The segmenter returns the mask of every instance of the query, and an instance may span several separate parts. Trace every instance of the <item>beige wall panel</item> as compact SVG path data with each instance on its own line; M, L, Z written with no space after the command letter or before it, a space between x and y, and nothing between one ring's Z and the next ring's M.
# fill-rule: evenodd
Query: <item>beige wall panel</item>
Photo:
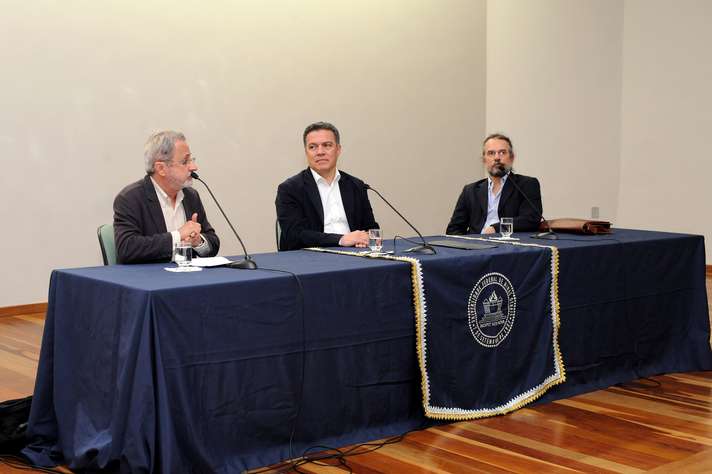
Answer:
M518 156L514 167L521 173L538 177L541 183L545 217L589 217L593 206L599 207L601 216L616 221L619 175L621 54L622 2L615 0L499 0L487 2L487 132L501 131L511 136Z
M661 0L627 0L625 4L621 174L619 221L623 226L700 234L705 236L707 264L712 264L712 188L708 180L712 172L712 160L709 155L712 143L712 31L709 26L712 15L712 2L701 0L684 0L676 2Z
M158 129L173 128L185 132L204 178L218 196L252 253L274 251L274 200L277 184L305 167L300 135L305 125L316 120L333 121L343 134L342 168L372 183L428 234L444 230L458 190L466 180L462 170L470 166L476 140L485 132L485 0L283 1L35 1L4 0L0 17L0 153L3 167L1 220L6 223L4 264L0 277L0 307L46 300L50 271L54 268L89 266L101 264L95 229L99 224L111 221L113 196L125 185L143 176L142 147L147 135ZM206 204L208 215L222 238L221 255L237 254L240 248L200 183L196 183ZM374 197L372 201L386 236L411 232Z

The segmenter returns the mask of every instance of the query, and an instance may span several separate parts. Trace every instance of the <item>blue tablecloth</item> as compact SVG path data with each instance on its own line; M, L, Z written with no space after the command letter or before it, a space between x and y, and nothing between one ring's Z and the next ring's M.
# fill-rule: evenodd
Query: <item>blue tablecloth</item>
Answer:
M134 472L230 472L270 464L295 455L311 445L342 445L388 436L431 423L423 417L409 264L402 262L298 251L254 256L261 270L241 271L219 268L193 273L168 273L159 265L115 266L54 271L51 278L48 311L29 428L33 443L23 453L44 466L63 461L73 468L117 467ZM712 369L702 237L640 231L616 230L612 236L569 236L553 243L559 250L560 343L569 379L545 394L543 400L551 400L656 373ZM458 267L464 259L476 259L483 269L494 268L520 250L504 244L481 252L440 248L437 255L417 257L426 271L429 265ZM265 268L285 270L298 274L303 293L294 277ZM294 428L294 441L290 451L289 438Z

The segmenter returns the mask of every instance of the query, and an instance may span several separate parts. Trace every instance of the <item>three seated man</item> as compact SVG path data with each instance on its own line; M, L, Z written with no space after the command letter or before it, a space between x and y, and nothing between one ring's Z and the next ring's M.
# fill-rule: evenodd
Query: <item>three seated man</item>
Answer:
M208 220L198 192L192 188L191 173L198 169L184 135L174 131L163 131L151 135L145 145L144 154L146 177L125 187L116 197L114 203L114 228L118 263L170 262L176 244L181 241L190 243L197 255L205 257L217 255L221 242ZM281 230L279 250L293 250L308 247L368 247L368 229L378 228L368 196L366 186L362 180L339 169L337 163L342 150L339 130L328 122L317 122L305 127L302 137L308 168L279 184L275 201L277 217ZM516 231L530 231L538 228L542 213L540 186L536 178L512 173L515 156L511 140L503 134L494 134L485 138L482 147L482 161L488 174L487 178L466 185L461 192L446 230L447 234L488 234L499 232L500 217L512 217Z

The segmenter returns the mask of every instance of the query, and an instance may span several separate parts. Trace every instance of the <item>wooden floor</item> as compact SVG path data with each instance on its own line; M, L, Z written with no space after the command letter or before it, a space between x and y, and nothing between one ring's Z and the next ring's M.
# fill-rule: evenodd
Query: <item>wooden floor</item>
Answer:
M631 473L644 472L712 473L712 372L661 375L652 379L655 383L640 381L530 408L525 408L511 414L477 421L455 423L408 434L403 440L368 453L347 457L346 461L353 472L370 474L385 473L492 473L507 472L528 473L601 472ZM32 394L44 319L43 313L0 317L0 401ZM301 472L318 473L348 471L345 467L326 467L311 463L299 467ZM285 472L290 466L284 464L252 472ZM16 469L0 464L0 473L41 472ZM707 278L707 293L712 296L712 279Z

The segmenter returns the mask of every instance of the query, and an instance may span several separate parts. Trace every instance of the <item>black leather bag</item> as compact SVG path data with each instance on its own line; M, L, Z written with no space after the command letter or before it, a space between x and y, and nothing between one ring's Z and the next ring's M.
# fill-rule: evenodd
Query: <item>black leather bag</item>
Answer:
M0 403L0 454L18 454L21 449L25 446L27 441L25 436L30 412L32 397L30 396L25 398L5 401Z

